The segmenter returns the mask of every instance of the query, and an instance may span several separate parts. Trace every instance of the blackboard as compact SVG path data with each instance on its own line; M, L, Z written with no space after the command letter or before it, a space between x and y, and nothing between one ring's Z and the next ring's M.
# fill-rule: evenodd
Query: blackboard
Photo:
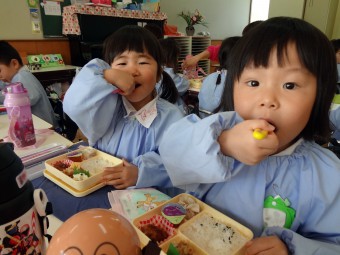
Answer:
M41 3L46 2L46 0L39 0L40 11L43 30L43 36L46 38L65 37L62 33L62 16L46 15L45 16L45 11ZM61 6L61 11L64 6L71 5L71 4L70 0L64 0L63 2L59 2Z

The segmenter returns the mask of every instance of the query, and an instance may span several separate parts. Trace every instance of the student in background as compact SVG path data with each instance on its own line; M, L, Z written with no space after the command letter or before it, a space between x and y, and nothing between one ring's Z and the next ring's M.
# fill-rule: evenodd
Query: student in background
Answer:
M338 73L338 82L340 85L340 39L335 39L331 40L331 42L333 46L336 56L337 67Z
M4 89L6 85L1 79L0 82L0 104L3 104L5 97L2 92L3 92Z
M89 141L90 145L94 147L124 160L121 166L106 168L103 175L103 182L118 189L123 189L135 185L149 187L156 183L169 181L167 174L158 152L158 147L165 130L172 124L184 116L173 103L177 101L178 93L172 80L162 69L162 54L159 42L151 32L144 28L136 26L124 26L108 37L104 42L103 53L104 61L100 59L94 59L84 66L75 78L64 98L64 111L72 118ZM155 87L162 75L163 79L161 87L162 93L158 96Z
M184 60L182 66L183 69L189 67L196 66L200 60L205 59L209 59L216 62L218 61L218 56L221 45L217 45L210 45L207 49L200 53ZM260 20L249 23L249 24L243 29L242 34L243 35L262 22L264 22Z
M30 100L32 114L33 114L51 124L56 128L59 127L53 111L51 104L43 87L37 78L28 70L24 66L21 58L19 54L15 48L11 46L8 42L4 41L0 41L0 78L3 82L10 83L21 82L28 92Z
M329 115L330 117L331 127L333 130L332 137L339 141L340 141L340 107L338 107L336 108L331 110Z
M202 86L198 95L199 103L200 117L206 117L213 113L220 104L225 85L225 81L227 73L228 68L227 64L227 60L230 54L232 49L237 42L241 37L239 36L235 36L224 39L221 45L219 52L219 60L220 66L216 72L212 73L206 77L205 77L203 81Z
M331 110L330 112L330 116L331 126L333 130L333 132L332 137L339 141L340 141L340 107L338 107L336 108ZM331 42L333 46L336 56L337 67L338 75L338 79L337 94L339 94L340 78L340 39L332 39Z
M153 23L148 23L143 27L153 33L156 37L158 39L163 39L164 37L164 33L161 27Z
M187 91L189 87L189 81L183 76L178 74L178 60L180 53L180 49L176 41L172 38L168 38L164 39L159 40L162 50L163 56L163 70L171 77L174 82L179 94L179 96L176 103L185 115L187 113L186 106L182 98ZM161 93L160 87L162 80L156 84L157 93Z
M203 119L191 114L175 123L165 132L159 148L160 154L173 184L192 192L199 198L252 230L255 238L245 245L245 254L250 255L260 254L277 255L299 254L330 255L340 254L340 222L337 217L340 210L340 161L334 153L314 142L317 137L328 138L330 134L328 113L336 87L337 73L333 50L330 42L326 36L316 28L303 20L289 17L278 17L269 19L244 35L235 46L231 53L226 85L231 93L225 94L230 111L216 114Z

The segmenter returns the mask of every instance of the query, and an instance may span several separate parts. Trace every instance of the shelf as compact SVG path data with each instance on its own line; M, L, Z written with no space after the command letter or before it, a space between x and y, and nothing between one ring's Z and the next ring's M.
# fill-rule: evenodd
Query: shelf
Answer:
M200 53L206 49L211 45L211 39L210 37L198 36L166 36L175 39L179 46L181 51L180 54L178 64L178 70L182 71L181 66L183 61L187 55L196 55ZM201 67L208 75L210 68L210 59L206 59L204 60L199 61L198 66Z

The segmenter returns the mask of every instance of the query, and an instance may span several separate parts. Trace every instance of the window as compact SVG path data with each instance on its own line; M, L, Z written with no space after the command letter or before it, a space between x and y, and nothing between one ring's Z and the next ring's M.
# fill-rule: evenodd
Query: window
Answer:
M259 20L267 20L268 18L269 8L270 0L253 0L251 1L250 18L250 22L251 22Z

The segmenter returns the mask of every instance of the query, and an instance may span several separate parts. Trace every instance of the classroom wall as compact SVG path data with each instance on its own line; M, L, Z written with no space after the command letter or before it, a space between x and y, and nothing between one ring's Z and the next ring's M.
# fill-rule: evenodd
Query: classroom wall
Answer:
M27 0L5 0L7 1L2 0L0 7L0 39L4 40L14 40L18 39L22 40L29 39L43 39L43 34L32 33L31 22Z
M208 23L208 28L197 24L195 27L196 32L206 31L210 32L212 40L221 40L227 37L232 36L241 35L243 29L249 22L250 4L250 0L209 0L211 1L203 0L160 0L161 11L166 13L168 17L168 23L172 25L177 25L179 31L185 33L186 22L182 18L177 16L181 11L189 11L194 12L196 8L204 15L206 20Z
M303 17L305 2L305 0L284 0L286 1L278 0L272 0L270 1L269 12L268 17L286 16L292 17L301 18Z
M333 39L340 39L340 4L339 2L338 6L335 20L333 33L332 38Z
M208 23L208 29L198 24L196 27L196 32L205 31L210 31L212 40L218 42L229 36L241 35L242 30L249 20L250 4L251 0L184 0L160 0L161 4L161 11L167 13L169 24L177 25L179 31L184 32L186 25L185 21L176 15L182 11L194 11L197 7L205 17ZM7 40L16 41L16 45L20 44L21 50L25 51L25 43L28 47L27 53L32 54L36 54L40 52L32 52L32 49L40 51L41 45L34 41L44 41L43 49L58 49L58 44L62 45L62 49L65 62L69 59L69 50L64 41L53 40L44 38L42 33L38 34L32 33L29 11L26 0L7 0L1 2L0 13L0 40ZM305 0L271 0L269 11L269 17L282 16L302 17ZM332 38L340 38L340 3L337 10L335 25ZM26 40L19 44L20 40Z

